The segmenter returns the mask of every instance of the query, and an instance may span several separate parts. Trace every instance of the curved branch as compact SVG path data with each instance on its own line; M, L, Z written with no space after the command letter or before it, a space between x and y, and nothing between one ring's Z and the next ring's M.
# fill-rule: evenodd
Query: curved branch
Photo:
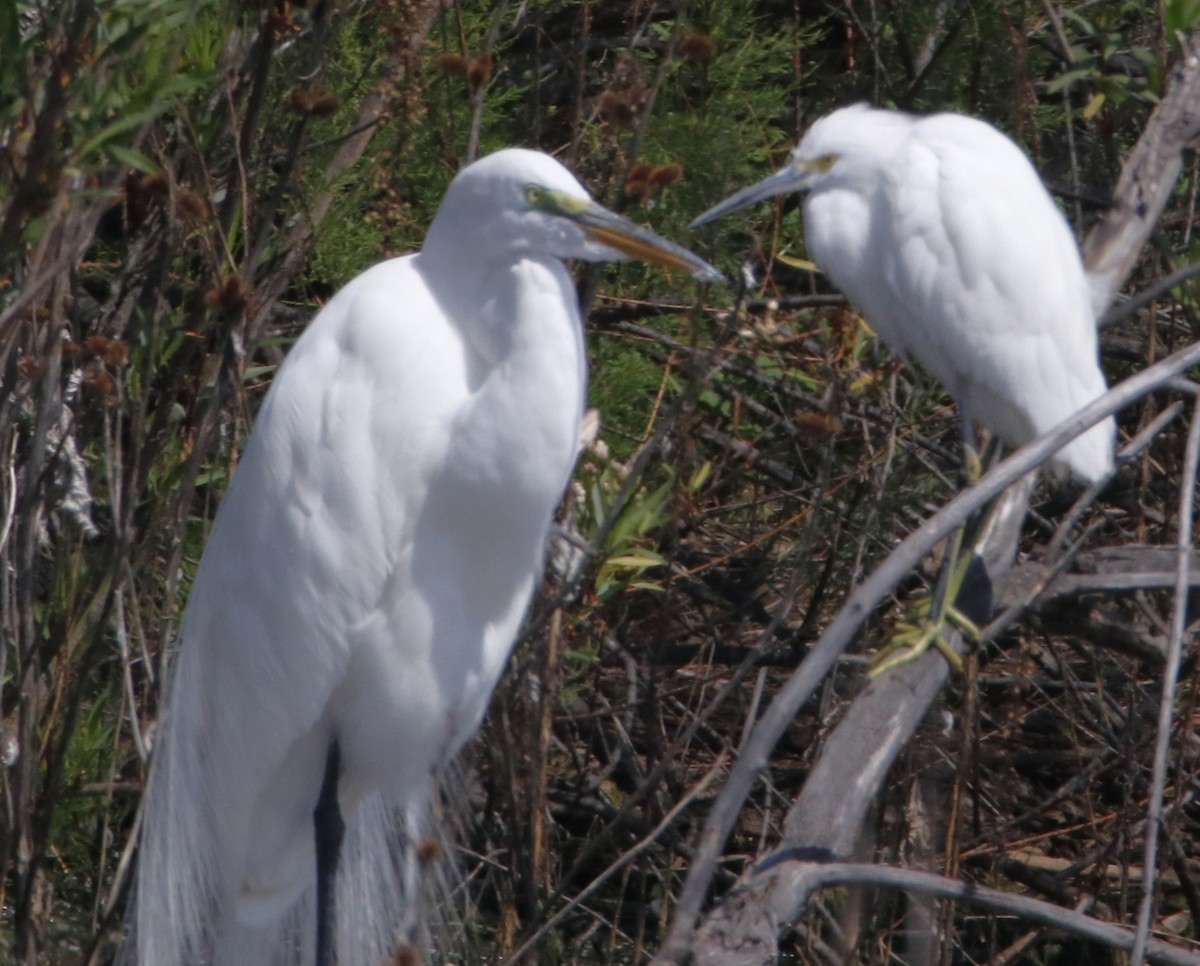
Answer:
M804 903L816 892L833 887L862 886L893 889L971 904L994 914L1013 916L1054 929L1066 931L1115 949L1130 950L1134 944L1134 933L1118 925L1098 920L1085 914L1031 898L923 872L864 863L832 863L813 861L811 852L795 852L790 856L781 856L769 873L771 877L785 876L793 881L788 893L798 893ZM743 966L774 964L778 921L787 922L787 911L774 909L769 902L757 906L758 923L751 943L734 950L728 946L718 918L710 924L707 944L698 950L694 962L699 966L729 962L734 952L740 953L736 961ZM1146 947L1148 961L1169 966L1198 966L1200 955L1152 939ZM738 943L745 934L741 922L732 937Z

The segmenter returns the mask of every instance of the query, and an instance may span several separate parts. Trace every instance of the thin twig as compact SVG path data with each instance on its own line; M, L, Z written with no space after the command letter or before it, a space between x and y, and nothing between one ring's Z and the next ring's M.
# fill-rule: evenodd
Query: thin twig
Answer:
M483 110L490 81L490 77L479 82L475 90L470 93L470 102L471 112L468 142L463 164L468 164L475 160L478 155L481 135ZM496 4L488 32L478 56L490 56L499 33L501 23L509 5L509 0L501 0Z
M1178 556L1171 628L1158 717L1151 791L1148 807L1145 837L1143 892L1139 911L1135 940L1130 960L1132 966L1141 966L1144 959L1154 903L1158 837L1163 817L1163 804L1174 704L1186 618L1192 548L1193 513L1196 491L1197 469L1200 464L1200 399L1194 407L1186 445L1179 501Z
M657 842L662 833L672 825L681 813L687 809L708 787L724 769L726 762L722 753L701 780L697 783L670 809L657 826L632 847L627 850L552 916L509 957L508 963L516 964L528 952L532 950L543 937L568 914L582 903L609 879Z
M1142 291L1127 299L1116 303L1103 315L1098 323L1099 328L1104 329L1121 321L1147 306L1167 292L1200 273L1200 261L1183 267L1160 279Z

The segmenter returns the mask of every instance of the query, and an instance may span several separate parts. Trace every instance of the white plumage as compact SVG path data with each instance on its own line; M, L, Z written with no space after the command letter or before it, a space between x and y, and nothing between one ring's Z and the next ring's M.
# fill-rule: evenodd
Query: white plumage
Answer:
M402 822L420 814L436 773L477 729L541 572L546 531L574 464L586 383L584 344L574 285L560 258L612 259L631 253L711 279L719 276L701 260L593 204L580 184L556 161L536 152L511 148L466 167L450 185L421 253L384 262L354 279L318 314L279 370L222 504L194 581L150 784L127 958L147 966L311 963L315 934L313 814L332 740L342 757L337 799L348 828L338 875L337 959L342 966L376 966L387 959L411 917L412 874L399 857Z
M1096 325L1087 281L1073 234L1022 150L985 122L950 113L919 117L857 105L837 111L817 121L803 137L785 168L706 212L696 225L781 192L804 191L805 243L813 259L894 351L925 366L956 399L965 420L975 419L1015 447L1058 425L1106 390L1098 361ZM1090 483L1112 469L1115 425L1110 418L1062 448L1050 465Z

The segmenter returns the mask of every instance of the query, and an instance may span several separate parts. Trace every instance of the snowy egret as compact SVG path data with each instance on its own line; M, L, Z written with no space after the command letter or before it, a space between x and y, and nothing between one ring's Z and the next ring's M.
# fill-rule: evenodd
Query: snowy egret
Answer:
M350 281L313 320L276 375L218 514L194 580L148 792L127 959L149 966L334 962L352 966L389 962L400 935L411 875L392 854L399 839L396 817L418 810L437 772L477 728L542 570L546 531L574 464L586 383L584 341L575 288L561 259L613 260L630 255L714 281L720 274L693 254L600 207L559 163L538 152L509 148L464 168L451 183L420 253L384 262Z
M957 402L968 447L975 419L1013 447L1022 445L1066 419L1104 392L1107 385L1098 363L1097 332L1088 283L1073 234L1026 156L1011 140L983 121L952 113L918 117L859 104L836 111L812 124L784 168L717 205L692 222L697 225L778 194L804 191L805 244L815 262L849 298L894 352L919 362L942 383ZM1059 452L1050 467L1091 483L1112 470L1115 424L1110 418L1078 437Z

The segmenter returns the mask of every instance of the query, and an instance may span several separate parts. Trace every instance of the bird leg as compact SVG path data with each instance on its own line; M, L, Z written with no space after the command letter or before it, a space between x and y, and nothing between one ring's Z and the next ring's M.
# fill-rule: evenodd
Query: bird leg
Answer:
M868 666L868 675L875 677L889 669L916 659L926 652L930 646L936 646L955 670L962 671L963 661L946 640L945 631L947 621L971 641L979 641L979 627L955 606L960 591L970 569L976 543L991 512L989 507L969 520L952 535L942 562L936 587L931 598L920 601L913 609L914 620L899 622L892 640L873 656ZM963 467L964 485L972 485L983 473L983 460L976 446L973 421L964 406L961 411L963 438ZM989 460L997 455L993 440ZM969 553L963 554L964 542L969 545Z
M959 402L959 409L961 425L963 453L963 487L969 486L979 479L983 472L983 463L977 443L973 418L965 402Z
M316 966L336 966L336 886L338 859L346 827L338 803L338 784L340 776L340 748L335 738L329 746L320 794L313 812L316 858L316 892L317 914Z
M979 533L979 529L969 524L957 529L952 537L940 570L937 586L931 598L925 598L914 607L914 620L898 622L893 638L873 656L868 666L868 676L875 677L892 668L919 658L932 646L936 647L956 671L963 671L963 660L950 646L945 636L946 624L951 624L971 640L978 641L980 631L977 625L953 605L967 576L973 556L973 551L963 555L962 550L965 532Z

